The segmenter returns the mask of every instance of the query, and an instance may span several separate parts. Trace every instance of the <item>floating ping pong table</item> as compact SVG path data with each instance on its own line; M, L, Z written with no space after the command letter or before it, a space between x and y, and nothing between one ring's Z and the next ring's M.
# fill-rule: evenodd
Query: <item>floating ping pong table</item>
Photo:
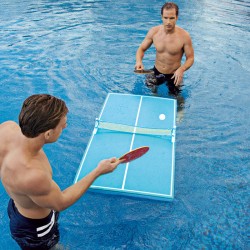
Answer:
M74 181L75 183L93 170L102 159L114 157L118 158L126 152L141 146L149 146L150 148L148 152L140 158L126 164L120 164L114 172L101 176L94 181L89 190L111 194L127 195L160 200L171 200L174 196L174 178L175 156L176 107L176 100L172 99L148 96L125 94L109 93L105 101L99 117L96 122L92 135L84 154Z

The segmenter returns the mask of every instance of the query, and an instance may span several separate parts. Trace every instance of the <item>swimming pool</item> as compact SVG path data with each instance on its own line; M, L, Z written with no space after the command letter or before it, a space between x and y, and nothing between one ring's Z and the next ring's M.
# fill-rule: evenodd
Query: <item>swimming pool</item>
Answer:
M182 119L177 124L176 151L175 196L172 203L88 193L73 206L60 215L61 244L70 249L248 249L249 221L248 207L249 201L249 171L250 159L249 110L250 80L249 61L250 57L249 42L250 35L249 21L250 3L242 0L204 1L190 0L192 1L176 1L180 8L179 25L189 31L192 38L195 51L195 64L185 75L182 97L185 101ZM161 23L160 9L164 2L153 0L136 1L88 0L81 1L25 0L13 0L3 2L0 12L0 61L0 122L10 119L16 121L23 99L34 93L49 93L62 98L66 101L70 110L68 117L68 127L56 144L46 145L45 150L51 162L56 182L64 189L72 183L91 134L95 119L99 113L103 102L108 92L153 95L144 85L144 77L133 74L136 50L149 28ZM18 249L9 234L8 221L6 209L8 198L0 183L0 233L0 249ZM152 67L154 60L154 47L147 52L144 62L146 68ZM163 86L159 91L159 96L168 97Z

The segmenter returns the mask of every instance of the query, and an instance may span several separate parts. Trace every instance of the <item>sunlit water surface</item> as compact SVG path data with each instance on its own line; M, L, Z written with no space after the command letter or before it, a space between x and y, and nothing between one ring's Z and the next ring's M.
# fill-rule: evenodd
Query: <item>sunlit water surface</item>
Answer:
M176 1L180 8L178 24L190 33L195 51L195 64L185 75L183 90L181 97L184 101L184 108L180 109L177 127L175 186L175 199L171 202L164 202L88 193L73 206L62 213L60 219L61 243L68 249L250 249L247 237L249 233L249 193L250 137L249 130L250 124L249 113L250 78L249 61L250 57L249 42L250 4L248 0L201 0ZM93 127L107 93L111 92L148 95L153 95L144 85L144 77L133 73L136 50L150 27L161 23L160 12L163 1L151 0L128 1L96 0L71 1L37 0L12 0L2 1L0 12L0 122L11 119L16 121L23 101L27 96L36 93L49 93L62 98L66 101L70 110L68 117L68 127L58 142L44 147L52 165L56 182L64 189L72 183L91 134ZM10 236L6 209L8 197L0 183L0 249L19 249ZM144 63L147 68L153 67L155 52L153 47L146 54ZM157 96L169 97L165 87L161 86Z

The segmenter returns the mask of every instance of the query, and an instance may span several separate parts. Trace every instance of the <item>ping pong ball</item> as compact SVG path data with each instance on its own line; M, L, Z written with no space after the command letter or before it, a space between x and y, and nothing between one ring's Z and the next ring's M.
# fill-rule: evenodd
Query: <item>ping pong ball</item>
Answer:
M165 120L165 115L164 114L160 114L159 117L160 120Z

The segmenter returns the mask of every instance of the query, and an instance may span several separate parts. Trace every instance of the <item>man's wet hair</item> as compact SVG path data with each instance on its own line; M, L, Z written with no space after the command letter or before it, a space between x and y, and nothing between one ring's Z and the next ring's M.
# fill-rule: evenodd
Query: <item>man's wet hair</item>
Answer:
M176 11L176 16L178 17L179 12L179 8L178 5L174 4L176 3L171 2L167 2L162 6L161 11L161 15L163 15L163 13L164 9L168 10L171 9L175 9Z
M40 134L50 129L54 129L59 123L62 117L63 117L68 113L68 109L64 101L51 95L47 94L36 94L27 98L24 102L21 110L19 116L19 125L23 134L28 138L32 138L36 137Z

